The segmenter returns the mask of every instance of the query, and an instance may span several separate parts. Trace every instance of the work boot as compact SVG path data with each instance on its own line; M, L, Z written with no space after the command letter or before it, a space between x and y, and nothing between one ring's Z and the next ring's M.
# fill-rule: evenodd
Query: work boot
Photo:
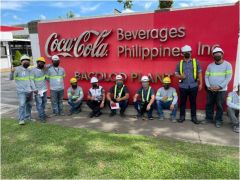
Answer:
M194 124L200 124L200 123L197 119L196 117L192 117L191 120Z
M178 121L179 123L183 123L185 120L185 116L180 116L180 119Z

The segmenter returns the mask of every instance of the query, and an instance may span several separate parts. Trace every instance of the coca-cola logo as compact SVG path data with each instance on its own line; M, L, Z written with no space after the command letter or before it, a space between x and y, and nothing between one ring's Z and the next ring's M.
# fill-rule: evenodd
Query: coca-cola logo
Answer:
M45 45L45 53L47 57L51 57L52 55L56 55L66 57L88 57L99 58L104 57L108 55L108 43L104 43L104 40L108 37L112 30L104 30L100 32L93 30L89 30L91 31L86 31L79 35L79 37L75 38L64 39L64 38L60 39L58 34L54 32L48 37L46 42ZM91 43L91 39L95 39L95 41Z

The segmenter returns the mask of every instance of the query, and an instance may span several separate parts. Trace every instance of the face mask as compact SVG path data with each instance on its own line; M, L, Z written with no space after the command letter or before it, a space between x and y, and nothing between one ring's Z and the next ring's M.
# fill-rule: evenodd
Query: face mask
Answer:
M28 68L30 64L28 63L24 63L23 66L24 68Z
M44 64L39 64L36 66L40 69L43 69L44 68Z
M149 85L149 83L147 82L143 82L142 85L143 88L147 88Z
M93 83L92 86L94 88L95 88L99 86L95 83Z
M121 87L123 84L123 82L118 82L116 83L118 87Z
M54 61L53 64L54 67L58 67L59 65L59 61Z
M164 89L169 89L169 84L164 84Z
M73 87L71 88L76 89L77 87L77 85L75 84L71 86Z
M190 53L183 53L184 58L188 59L189 57L190 59Z
M218 62L223 58L220 56L214 56L214 60L217 62Z

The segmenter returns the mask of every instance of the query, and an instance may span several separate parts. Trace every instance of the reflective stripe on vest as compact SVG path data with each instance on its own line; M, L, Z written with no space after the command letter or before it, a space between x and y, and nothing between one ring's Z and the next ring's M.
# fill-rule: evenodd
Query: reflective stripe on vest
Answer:
M115 85L114 92L114 99L116 99L117 95L116 96L117 92L117 85ZM124 84L119 93L119 99L121 97L123 90L125 85Z
M220 72L210 72L206 71L206 75L211 76L223 76L227 75L232 74L232 70L226 70L228 71Z
M46 79L46 75L36 78L34 78L34 81L41 81Z
M150 97L151 87L149 87L148 90L147 94L147 98L146 101L148 102ZM142 101L145 102L143 90L142 88Z
M47 78L54 79L60 79L66 77L64 76L57 75L55 76L46 76Z
M193 65L193 72L194 80L197 80L197 62L195 58L192 59ZM180 75L184 74L183 73L183 60L181 60L180 63Z
M33 77L33 76L20 77L16 77L15 75L14 80L23 81L27 81L34 78Z

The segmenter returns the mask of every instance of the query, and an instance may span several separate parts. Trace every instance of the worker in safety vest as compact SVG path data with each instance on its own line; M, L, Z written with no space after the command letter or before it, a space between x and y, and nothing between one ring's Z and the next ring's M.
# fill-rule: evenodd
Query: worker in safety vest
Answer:
M171 81L170 77L164 77L163 82L163 87L159 88L156 94L157 109L159 117L159 120L164 120L164 116L163 109L171 110L172 111L171 116L171 120L172 122L176 122L176 116L177 112L178 104L177 105L178 97L176 91L176 89L172 87L170 87Z
M32 101L33 97L33 92L36 93L35 88L31 74L31 70L27 68L30 66L30 60L29 56L25 55L24 55L20 57L21 65L21 66L16 67L14 71L13 77L16 83L16 89L18 97L19 103L19 112L18 117L19 121L19 125L24 125L27 120L34 121L36 121L35 120L31 118Z
M143 87L139 88L133 99L135 109L136 109L138 113L137 116L138 119L142 118L142 120L146 120L145 119L143 116L145 112L147 112L148 120L153 120L152 112L153 110L153 106L155 99L155 94L153 89L149 84L149 78L146 76L142 76L141 80L142 86ZM137 98L140 97L140 99Z
M223 59L223 54L224 54L223 50L219 47L217 47L213 49L212 53L214 61L213 63L209 64L205 73L205 81L207 89L207 97L206 112L205 123L209 122L213 122L213 120L215 120L215 125L217 128L221 127L223 119L222 120L223 111L223 107L227 91L228 85L232 77L232 68L231 64L227 61ZM214 119L214 114L214 107L216 104L216 114Z
M129 93L128 89L126 85L125 86L123 82L123 78L121 75L117 75L116 78L116 84L110 88L109 92L107 94L107 98L109 102L109 105L111 110L110 117L116 115L116 109L120 109L120 116L123 117L124 117L124 113L128 105Z
M53 112L54 115L57 116L59 115L64 116L63 107L64 88L64 84L65 72L63 68L59 66L60 62L59 56L55 55L53 56L52 57L52 64L48 69L47 73L47 77L49 81L50 85L50 91L51 101Z
M199 121L197 120L196 113L196 104L197 94L202 88L202 70L199 63L197 59L191 57L192 52L192 48L190 46L186 45L181 48L181 52L183 57L177 65L175 74L176 76L179 80L180 102L180 118L177 122L181 122L185 121L185 112L186 106L187 98L188 96L190 101L191 115L191 121L196 124L199 124Z
M35 95L36 108L37 108L39 118L40 122L45 123L46 121L47 116L45 112L45 108L47 103L47 79L47 72L45 68L45 64L46 62L44 57L39 57L36 62L37 62L37 67L33 68L31 71L31 76L33 77L33 81L35 86L35 90L38 92Z
M90 81L92 86L89 90L87 100L88 98L87 104L92 111L89 115L90 118L95 117L93 116L97 117L101 115L101 110L104 106L105 100L105 91L102 86L101 87L98 83L98 79L96 77L92 77Z
M69 104L71 108L70 107L70 111L68 115L72 115L73 113L77 114L77 113L81 112L81 108L82 102L84 95L83 91L81 87L77 85L77 79L74 77L70 79L70 84L72 85L68 88L67 92L68 98L68 104Z

